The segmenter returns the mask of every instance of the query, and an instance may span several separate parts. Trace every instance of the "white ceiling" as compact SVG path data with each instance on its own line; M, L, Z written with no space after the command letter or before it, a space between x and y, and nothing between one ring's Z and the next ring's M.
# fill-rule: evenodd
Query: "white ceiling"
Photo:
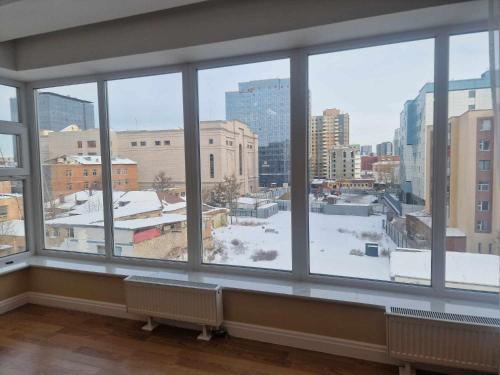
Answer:
M0 0L0 42L63 29L135 15L202 2L208 0Z

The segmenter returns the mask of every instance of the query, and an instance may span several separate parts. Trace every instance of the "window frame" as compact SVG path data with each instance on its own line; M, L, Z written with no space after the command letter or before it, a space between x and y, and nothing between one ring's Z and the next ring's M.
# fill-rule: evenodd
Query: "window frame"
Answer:
M28 82L27 89L30 94L26 98L29 116L31 142L37 146L32 149L31 161L35 167L33 198L40 196L39 149L33 90L56 86L97 82L101 141L102 168L105 212L106 255L85 254L44 249L43 213L41 204L34 207L37 212L33 217L37 227L34 232L36 254L81 259L111 260L117 263L141 265L152 265L189 270L264 277L275 277L285 280L314 282L343 287L350 287L437 297L460 298L491 303L497 300L498 293L446 288L445 283L445 241L446 219L445 215L448 106L448 84L449 38L454 35L487 31L487 22L480 22L380 35L292 49L158 67L86 76ZM309 274L308 181L308 59L310 55L420 40L434 38L435 93L434 122L436 128L433 145L433 213L431 286L403 284L385 281L339 276ZM201 185L199 148L200 144L198 114L198 87L197 76L198 70L269 61L278 59L290 59L290 93L291 111L290 116L291 148L295 151L291 154L292 220L291 224L292 240L292 271L202 263L201 221ZM106 82L110 80L182 72L186 178L188 249L188 262L120 257L113 256L112 210L111 203L111 176Z
M0 262L10 262L25 258L36 253L36 236L28 229L34 227L35 221L33 215L27 215L27 207L33 207L33 202L34 192L32 184L33 181L30 167L31 163L30 157L29 128L30 120L27 113L26 94L26 84L22 82L0 77L0 85L14 87L16 91L18 110L18 121L12 121L0 120L0 133L18 137L18 166L14 168L0 168L0 181L21 181L23 184L23 204L24 214L25 242L26 250L22 252L0 257Z

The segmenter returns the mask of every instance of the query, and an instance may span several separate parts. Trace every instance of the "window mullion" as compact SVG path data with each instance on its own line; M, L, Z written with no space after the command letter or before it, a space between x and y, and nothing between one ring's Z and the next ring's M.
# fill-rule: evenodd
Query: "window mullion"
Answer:
M445 288L446 237L446 195L447 173L447 144L448 110L449 54L449 35L444 32L438 34L435 40L435 72L434 101L434 119L432 161L432 244L431 277L432 287L436 293L441 294Z
M99 120L101 151L101 159L103 202L104 230L105 240L105 255L108 260L112 258L114 246L113 229L113 205L112 178L111 155L110 147L109 126L107 91L107 82L102 80L97 81L98 98Z
M185 143L185 178L186 182L188 245L188 269L196 269L201 265L202 259L202 228L201 226L202 214L200 164L199 141L198 99L197 69L191 65L186 65L183 70L182 74L183 90L184 135Z
M308 177L307 173L308 153L308 77L308 56L304 50L297 50L292 53L290 61L290 105L291 111L290 115L291 147L291 183L292 189L291 193L292 233L292 271L295 279L305 279L309 273L309 260L308 219Z

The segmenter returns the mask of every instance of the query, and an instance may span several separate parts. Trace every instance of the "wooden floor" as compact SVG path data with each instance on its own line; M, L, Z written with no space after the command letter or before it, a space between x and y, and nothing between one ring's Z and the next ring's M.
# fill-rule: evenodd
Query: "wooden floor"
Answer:
M0 375L59 374L84 374L111 375L128 374L140 375L173 374L286 374L394 375L398 373L395 367L268 344L233 338L215 338L209 343L196 340L197 332L176 328L160 326L152 334L141 330L142 322L126 320L33 305L27 305L0 316Z

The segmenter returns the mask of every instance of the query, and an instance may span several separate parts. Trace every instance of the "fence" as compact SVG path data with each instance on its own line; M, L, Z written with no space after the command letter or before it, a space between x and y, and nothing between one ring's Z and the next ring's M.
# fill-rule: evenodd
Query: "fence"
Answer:
M407 234L400 229L395 225L389 222L385 221L384 220L385 226L385 231L388 236L392 239L394 243L396 243L397 247L405 248L409 247L408 246Z

